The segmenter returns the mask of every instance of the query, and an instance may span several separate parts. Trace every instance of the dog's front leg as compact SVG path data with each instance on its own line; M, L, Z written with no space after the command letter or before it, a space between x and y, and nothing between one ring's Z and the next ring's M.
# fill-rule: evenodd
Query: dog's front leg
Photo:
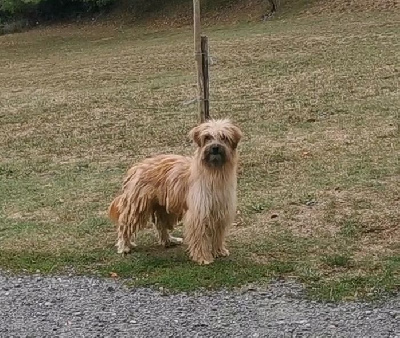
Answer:
M214 259L212 252L212 239L209 226L206 222L202 222L193 215L186 215L185 230L185 241L188 246L187 250L191 259L201 265L207 265L212 263Z
M218 223L213 230L213 255L215 258L220 257L226 257L230 255L229 251L226 247L225 240L226 233L226 229L227 227L225 223Z

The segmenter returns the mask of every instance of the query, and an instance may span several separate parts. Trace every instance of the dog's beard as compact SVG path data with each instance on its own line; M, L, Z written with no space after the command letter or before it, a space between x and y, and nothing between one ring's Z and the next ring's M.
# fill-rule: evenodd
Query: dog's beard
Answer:
M222 167L226 161L223 155L218 155L210 154L206 157L208 157L206 161L209 166L214 167Z
M228 151L225 147L225 146L218 144L210 144L212 145L208 146L204 149L203 156L203 160L205 164L209 167L214 168L222 168L228 161Z

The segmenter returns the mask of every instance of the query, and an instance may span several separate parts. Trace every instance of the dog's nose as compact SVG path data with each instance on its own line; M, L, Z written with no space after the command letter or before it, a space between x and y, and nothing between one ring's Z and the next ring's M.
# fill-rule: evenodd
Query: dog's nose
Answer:
M212 154L218 154L219 152L219 146L212 146L212 149L211 147Z

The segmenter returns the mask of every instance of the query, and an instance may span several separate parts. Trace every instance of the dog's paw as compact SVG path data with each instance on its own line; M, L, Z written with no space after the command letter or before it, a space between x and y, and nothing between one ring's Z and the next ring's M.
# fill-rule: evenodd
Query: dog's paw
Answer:
M213 263L213 260L201 260L197 262L199 265L209 265Z
M209 264L213 263L213 261L203 260L201 261L197 264L202 265L211 265Z
M228 257L230 254L229 250L225 248L221 248L223 249L218 250L216 254L216 257Z
M118 242L116 245L117 249L117 253L120 254L125 254L123 255L130 253L133 246L137 246L136 245L135 243L130 243L130 245L126 245L122 242Z
M211 265L209 264L213 263L214 259L210 257L211 258L207 258L201 257L203 258L192 258L194 262L195 262L200 265Z
M117 253L120 254L124 254L124 255L129 253L131 252L131 248L127 247L118 247L117 249Z
M131 252L131 249L129 248L117 248L117 253L120 254L126 255L127 254Z
M170 236L170 242L174 244L179 245L183 243L183 238Z
M169 247L173 247L179 245L181 245L183 243L183 239L182 238L170 236L168 240L169 241L161 242L161 246L162 245L167 248Z

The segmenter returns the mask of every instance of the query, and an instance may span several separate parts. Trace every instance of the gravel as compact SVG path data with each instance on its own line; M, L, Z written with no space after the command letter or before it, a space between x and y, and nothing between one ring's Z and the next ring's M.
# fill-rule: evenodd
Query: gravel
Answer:
M13 276L0 272L0 337L181 337L369 337L400 337L400 295L379 303L349 303L333 304L310 301L304 298L304 290L298 284L287 282L276 282L263 289L248 289L237 292L222 291L191 294L168 294L164 292L147 289L128 288L118 281L84 277L72 277Z

